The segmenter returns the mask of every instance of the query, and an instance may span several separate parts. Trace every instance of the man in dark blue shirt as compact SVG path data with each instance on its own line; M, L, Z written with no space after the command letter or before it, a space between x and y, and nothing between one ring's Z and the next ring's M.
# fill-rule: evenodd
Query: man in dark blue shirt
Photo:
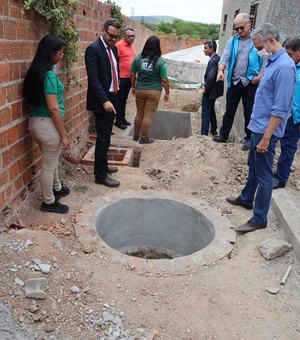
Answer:
M295 86L295 63L289 56L286 51L279 42L279 35L276 28L273 24L267 23L260 26L253 35L253 42L257 49L262 51L262 54L271 54L256 93L253 109L248 127L252 131L248 160L249 169L247 182L240 196L236 198L228 197L227 201L232 204L241 206L247 209L252 209L254 201L253 215L249 221L235 229L237 232L244 233L250 232L267 227L267 216L271 200L273 183L273 165L276 145L279 138L283 136L287 121L291 113L291 109Z

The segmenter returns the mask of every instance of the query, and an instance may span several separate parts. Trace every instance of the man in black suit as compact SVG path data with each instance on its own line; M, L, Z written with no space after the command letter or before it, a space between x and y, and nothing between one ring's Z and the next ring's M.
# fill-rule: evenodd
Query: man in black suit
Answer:
M95 150L95 161L94 165L95 183L105 185L109 187L116 187L120 185L120 182L109 177L108 174L118 171L117 167L108 167L107 155L109 147L113 124L118 104L117 99L119 72L119 63L117 49L114 45L120 36L120 24L116 19L110 18L105 21L102 30L102 34L99 39L87 47L85 54L85 61L88 78L87 103L87 110L94 112L95 118L97 136Z
M213 40L209 40L204 43L204 54L210 57L210 59L207 66L206 71L204 78L204 91L202 97L202 114L201 135L208 135L209 129L209 123L211 124L210 129L210 133L215 136L217 133L217 123L215 109L215 102L217 98L223 95L224 81L216 82L216 80L218 69L218 63L220 58L216 52L217 46L216 42Z

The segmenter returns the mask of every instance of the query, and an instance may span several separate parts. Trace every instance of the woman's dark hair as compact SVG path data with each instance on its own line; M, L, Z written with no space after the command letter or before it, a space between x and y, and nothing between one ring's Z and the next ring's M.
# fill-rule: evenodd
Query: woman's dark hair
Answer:
M32 106L36 106L40 104L44 95L44 82L47 71L51 70L55 63L53 59L54 53L60 50L64 47L64 41L55 35L49 34L42 38L39 44L34 58L29 68L25 77L24 84L24 95L26 99Z
M147 40L145 44L141 53L142 57L149 57L150 61L153 65L153 69L154 68L158 60L161 55L160 41L158 37L156 36L150 36Z

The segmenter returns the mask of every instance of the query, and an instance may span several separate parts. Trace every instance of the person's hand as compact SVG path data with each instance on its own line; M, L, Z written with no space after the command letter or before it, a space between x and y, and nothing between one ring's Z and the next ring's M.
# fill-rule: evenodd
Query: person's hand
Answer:
M132 88L132 95L135 96L136 94L136 89L134 88Z
M110 101L107 101L103 103L103 108L104 106L105 111L114 113L115 115L116 113L116 111L113 105Z
M224 81L224 70L220 69L219 68L217 75L216 81Z
M169 100L169 94L165 94L163 100L165 101L163 102L168 102Z
M256 76L258 77L254 77L251 81L251 84L255 85L259 83L260 79L260 77Z
M67 135L65 136L63 136L62 139L62 149L64 150L68 150L70 147L70 141Z
M268 151L269 141L269 139L265 137L264 136L256 147L256 152L260 153L264 153Z

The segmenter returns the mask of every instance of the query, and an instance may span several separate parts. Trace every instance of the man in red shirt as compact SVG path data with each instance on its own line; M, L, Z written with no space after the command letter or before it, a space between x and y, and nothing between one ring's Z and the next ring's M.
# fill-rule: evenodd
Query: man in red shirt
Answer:
M134 46L134 42L135 36L133 28L125 28L124 35L122 40L116 43L118 51L120 72L120 79L118 95L118 100L119 104L116 116L116 121L114 125L121 129L125 130L131 123L125 119L125 115L126 103L131 86L130 79L130 71L131 65L133 60L136 55L136 51Z

